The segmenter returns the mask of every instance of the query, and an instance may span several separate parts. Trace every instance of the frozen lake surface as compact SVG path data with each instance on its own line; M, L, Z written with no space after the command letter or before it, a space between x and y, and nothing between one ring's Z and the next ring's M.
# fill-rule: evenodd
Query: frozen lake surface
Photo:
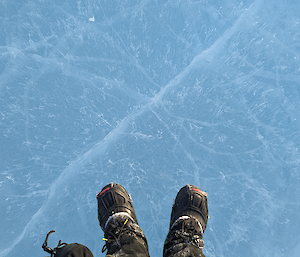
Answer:
M109 182L121 183L132 196L139 223L148 240L151 257L162 256L163 244L168 231L172 203L178 190L186 184L194 184L207 192L210 218L204 236L206 257L235 256L284 256L295 257L300 255L300 175L299 171L300 153L300 3L290 0L284 1L248 0L174 1L54 0L5 0L0 3L0 225L0 256L46 256L41 247L48 230L57 230L48 241L53 248L60 239L68 243L78 242L89 247L95 256L105 256L101 253L103 232L98 224L96 194Z

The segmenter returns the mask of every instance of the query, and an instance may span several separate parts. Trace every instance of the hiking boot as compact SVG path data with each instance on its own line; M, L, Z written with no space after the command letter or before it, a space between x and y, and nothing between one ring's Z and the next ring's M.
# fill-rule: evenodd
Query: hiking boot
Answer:
M110 217L114 214L119 212L126 213L133 219L136 224L138 224L134 208L133 208L131 196L127 192L121 185L114 183L110 183L104 187L97 195L98 207L98 219L102 230L104 230L106 223Z
M98 219L101 227L104 232L104 238L105 244L102 249L102 253L107 249L107 255L137 256L149 256L148 251L148 246L146 238L143 232L139 226L137 220L134 208L133 208L131 196L127 192L121 185L114 183L110 183L103 188L97 195L98 207Z
M198 220L201 224L203 231L205 231L208 218L207 193L202 191L197 187L192 185L187 185L182 187L178 193L176 197L175 201L172 207L172 211L171 215L170 228L178 218L182 216L187 216L192 217Z
M202 252L204 244L203 238L203 234L206 228L208 217L207 194L199 189L198 187L190 185L186 185L179 191L174 202L172 209L169 232L164 244L164 257L171 256L204 256Z

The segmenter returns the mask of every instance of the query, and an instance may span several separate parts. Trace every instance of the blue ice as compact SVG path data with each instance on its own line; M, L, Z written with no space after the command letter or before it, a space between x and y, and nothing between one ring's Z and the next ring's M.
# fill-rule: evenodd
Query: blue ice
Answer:
M62 1L54 0L15 0L0 2L0 228L0 256L46 256L41 247L48 230L57 230L49 239L49 245L53 247L61 240L68 243L78 242L89 247L95 256L105 256L101 253L103 233L98 224L96 195L103 186L112 181L123 185L132 196L139 223L148 240L151 256L162 256L163 243L167 234L172 203L178 190L186 184L194 184L207 192L210 218L204 236L206 256L300 256L300 175L299 171L300 153L300 20L299 16L300 4L296 1L233 0L221 1L168 1L126 0L122 1L70 0Z

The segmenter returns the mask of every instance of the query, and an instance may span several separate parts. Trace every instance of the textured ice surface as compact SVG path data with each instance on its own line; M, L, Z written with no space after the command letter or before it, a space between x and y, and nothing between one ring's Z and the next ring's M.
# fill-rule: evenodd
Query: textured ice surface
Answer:
M53 248L61 238L63 242L86 244L96 256L101 256L103 234L98 224L96 195L104 185L112 181L122 184L132 196L139 223L148 239L151 257L160 256L168 230L172 201L179 189L187 183L196 185L207 192L210 218L204 236L205 242L204 253L208 256L299 256L300 252L300 186L299 162L300 158L300 25L298 1L232 0L191 1L175 0L170 1L58 0L5 0L0 3L0 248L0 256L46 256L41 247L48 231L55 229L48 242Z

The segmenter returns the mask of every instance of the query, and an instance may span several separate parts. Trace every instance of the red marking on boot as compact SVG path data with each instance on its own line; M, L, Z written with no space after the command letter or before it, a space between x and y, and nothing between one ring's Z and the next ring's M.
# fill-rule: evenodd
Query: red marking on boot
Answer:
M207 196L207 193L202 191L201 190L196 188L192 188L193 190L199 192L204 195Z
M111 188L109 187L107 187L107 188L100 192L100 196L101 195L105 192Z

